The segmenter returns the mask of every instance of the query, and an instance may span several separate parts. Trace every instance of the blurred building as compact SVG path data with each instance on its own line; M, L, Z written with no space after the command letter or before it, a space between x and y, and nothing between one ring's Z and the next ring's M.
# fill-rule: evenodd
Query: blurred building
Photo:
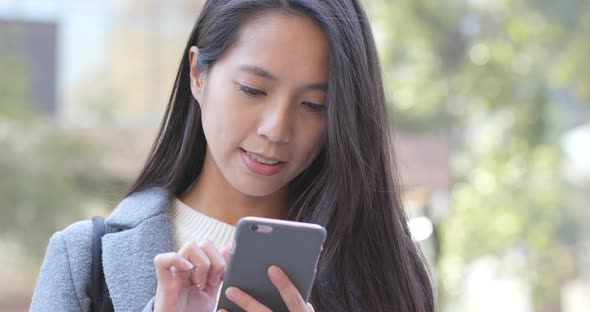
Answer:
M436 135L419 135L403 133L395 136L395 146L398 175L404 190L403 200L409 220L410 230L415 240L420 243L424 253L431 264L435 264L439 256L438 225L446 213L449 207L449 199L453 181L450 166L450 149L447 141L444 137Z
M55 115L57 108L56 86L57 76L57 24L52 22L42 22L19 20L0 20L0 56L3 62L8 62L8 64L0 64L4 66L21 66L26 80L25 98L22 102L31 103L35 109L49 115ZM4 77L9 80L12 77Z

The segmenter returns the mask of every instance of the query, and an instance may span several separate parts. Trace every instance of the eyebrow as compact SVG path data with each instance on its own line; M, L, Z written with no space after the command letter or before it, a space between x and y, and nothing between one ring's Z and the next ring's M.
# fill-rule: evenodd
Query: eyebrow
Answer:
M264 69L258 66L243 65L239 67L240 70L246 72L251 73L257 76L270 80L274 81L278 81L279 79ZM308 90L322 91L327 92L328 87L327 83L313 83L305 86L303 89Z
M248 72L261 77L264 78L271 80L276 81L279 79L262 68L257 66L242 65L239 69L242 71Z

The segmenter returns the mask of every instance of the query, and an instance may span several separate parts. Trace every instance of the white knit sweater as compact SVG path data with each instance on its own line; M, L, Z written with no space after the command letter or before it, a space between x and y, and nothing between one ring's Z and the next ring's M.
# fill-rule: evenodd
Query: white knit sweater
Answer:
M231 242L233 238L235 227L208 216L188 206L176 197L170 207L170 216L173 232L174 247L177 251L188 242L195 241L198 243L208 240L212 241L216 247L220 250Z

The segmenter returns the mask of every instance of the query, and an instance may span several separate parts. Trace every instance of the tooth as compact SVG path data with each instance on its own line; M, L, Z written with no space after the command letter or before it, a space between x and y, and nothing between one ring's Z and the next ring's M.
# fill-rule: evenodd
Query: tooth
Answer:
M278 163L278 161L271 160L267 160L251 153L249 152L247 152L248 155L257 161L264 164L270 165L274 165Z

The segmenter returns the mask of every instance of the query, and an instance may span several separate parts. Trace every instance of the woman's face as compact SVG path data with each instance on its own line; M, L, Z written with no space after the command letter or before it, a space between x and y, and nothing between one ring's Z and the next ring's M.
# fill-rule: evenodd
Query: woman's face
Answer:
M208 146L205 165L216 166L211 169L221 173L227 182L240 192L252 196L266 196L282 188L312 163L320 151L325 124L323 115L328 79L328 45L323 31L307 17L277 13L269 13L251 19L242 25L239 38L217 61L205 76L195 70L197 47L191 48L191 91L200 104L203 127Z

